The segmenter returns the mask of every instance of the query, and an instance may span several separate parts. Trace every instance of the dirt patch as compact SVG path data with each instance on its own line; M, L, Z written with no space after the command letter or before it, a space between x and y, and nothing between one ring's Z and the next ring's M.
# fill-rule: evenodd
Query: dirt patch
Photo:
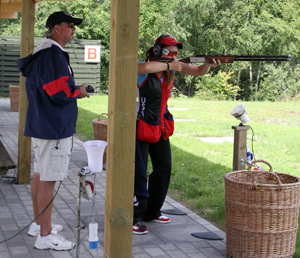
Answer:
M169 110L188 110L188 108L178 108L172 107L168 107Z
M204 142L212 143L216 143L231 142L233 143L234 141L234 137L199 137L200 140Z
M188 122L189 121L196 122L196 119L174 119L174 121L179 122Z

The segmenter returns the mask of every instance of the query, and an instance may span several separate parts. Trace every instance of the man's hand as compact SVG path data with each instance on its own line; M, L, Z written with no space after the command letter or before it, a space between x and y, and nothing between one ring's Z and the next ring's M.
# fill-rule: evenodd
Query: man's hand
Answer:
M78 97L79 99L87 97L89 98L91 96L87 93L86 88L88 85L86 82L85 84L84 84L80 86L79 85L80 93Z

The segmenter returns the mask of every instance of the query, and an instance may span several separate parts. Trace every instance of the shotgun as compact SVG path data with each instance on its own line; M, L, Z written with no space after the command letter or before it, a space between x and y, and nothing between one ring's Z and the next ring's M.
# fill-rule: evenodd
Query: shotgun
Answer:
M222 63L232 63L235 61L290 61L291 59L291 55L195 55L187 57L183 58L177 60L185 63L213 63L212 59L218 60ZM172 59L157 59L159 60L155 60L155 61L166 62L170 62L174 60Z

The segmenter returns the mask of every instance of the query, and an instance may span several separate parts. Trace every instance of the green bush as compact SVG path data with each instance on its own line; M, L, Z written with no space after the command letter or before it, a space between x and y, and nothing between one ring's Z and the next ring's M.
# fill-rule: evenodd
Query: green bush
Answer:
M209 100L213 99L222 100L233 100L234 96L239 89L239 87L238 86L234 86L231 84L229 82L232 72L224 73L226 72L220 71L219 71L217 75L213 76L212 77L212 73L208 73L201 77L197 83L196 84L196 90L195 95L199 97L200 99Z
M293 69L287 62L285 65L276 67L272 64L266 65L263 73L261 82L257 93L256 94L256 99L262 101L268 100L269 101L288 101L293 99L295 100L300 98L300 82L299 78L300 70L299 66Z

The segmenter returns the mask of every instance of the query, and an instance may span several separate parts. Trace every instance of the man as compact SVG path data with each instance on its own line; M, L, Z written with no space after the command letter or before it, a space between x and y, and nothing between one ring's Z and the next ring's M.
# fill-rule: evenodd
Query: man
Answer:
M84 84L78 87L75 83L72 70L69 64L69 56L63 48L68 43L74 39L75 25L81 25L82 19L73 17L67 13L63 12L55 12L49 16L45 25L48 29L45 33L46 39L38 46L37 46L32 54L16 61L19 69L26 78L26 89L28 101L28 107L24 135L32 138L32 145L35 153L34 170L31 187L33 205L35 221L30 227L28 234L37 237L34 247L38 249L71 250L75 245L57 233L64 228L60 225L51 224L51 219L53 192L56 181L60 181L67 177L68 166L72 147L72 135L77 131L75 130L78 112L77 103L77 98L90 97L85 89L88 84Z

